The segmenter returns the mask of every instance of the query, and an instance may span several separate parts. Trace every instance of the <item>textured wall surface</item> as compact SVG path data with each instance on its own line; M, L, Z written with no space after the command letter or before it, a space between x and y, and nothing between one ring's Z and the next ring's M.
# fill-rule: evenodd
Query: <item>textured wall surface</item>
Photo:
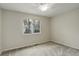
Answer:
M72 11L71 11L63 14L55 17L51 19L51 37L52 41L54 41L58 43L62 44L75 48L79 49L79 9L77 9Z
M3 50L6 50L13 49L25 46L27 46L31 45L45 42L49 41L49 37L50 39L49 34L50 34L49 31L50 24L49 26L50 22L49 24L49 18L47 18L39 16L31 15L27 14L14 11L4 10L3 11L3 16L2 14L3 18ZM41 24L41 33L39 34L34 34L24 35L23 32L23 20L28 17L32 19L33 20L37 20L35 19L40 20Z

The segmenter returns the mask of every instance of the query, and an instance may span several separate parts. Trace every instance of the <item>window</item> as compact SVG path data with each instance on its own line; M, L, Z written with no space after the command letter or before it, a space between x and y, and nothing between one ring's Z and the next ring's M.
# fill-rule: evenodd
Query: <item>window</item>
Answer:
M29 34L36 33L40 33L40 21L38 20L33 20L28 18L24 20L24 34Z

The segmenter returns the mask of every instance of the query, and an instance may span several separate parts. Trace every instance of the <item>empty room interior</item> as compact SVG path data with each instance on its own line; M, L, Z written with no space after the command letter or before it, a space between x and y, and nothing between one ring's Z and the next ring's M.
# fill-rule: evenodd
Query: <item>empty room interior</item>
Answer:
M0 56L79 56L79 3L0 3Z

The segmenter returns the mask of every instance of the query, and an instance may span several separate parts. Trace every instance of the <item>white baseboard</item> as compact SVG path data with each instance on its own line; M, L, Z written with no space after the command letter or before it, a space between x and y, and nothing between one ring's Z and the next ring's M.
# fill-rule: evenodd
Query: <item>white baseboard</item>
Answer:
M13 48L3 49L2 53L3 52L11 50L17 49L25 47L33 46L39 44L45 43L46 42L50 42L48 41L42 41L44 42L34 43L27 45L24 44L20 46L17 46Z

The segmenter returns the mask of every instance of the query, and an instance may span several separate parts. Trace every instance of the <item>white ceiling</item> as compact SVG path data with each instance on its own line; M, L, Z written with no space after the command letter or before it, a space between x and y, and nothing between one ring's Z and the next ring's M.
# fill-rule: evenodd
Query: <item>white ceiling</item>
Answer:
M29 13L37 15L46 16L51 17L65 12L70 11L74 9L79 8L79 4L77 3L54 3L53 5L51 2L51 6L52 4L51 9L50 7L47 11L42 12L44 11L39 10L37 5L39 4L37 3L0 3L0 7L6 9L18 11L23 12Z

